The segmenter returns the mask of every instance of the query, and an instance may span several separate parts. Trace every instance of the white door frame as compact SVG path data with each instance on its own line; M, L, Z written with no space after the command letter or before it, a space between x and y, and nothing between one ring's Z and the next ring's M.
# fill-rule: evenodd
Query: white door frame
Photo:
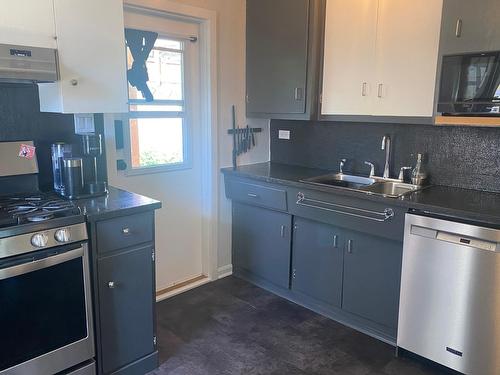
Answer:
M217 52L216 11L185 5L171 0L124 0L124 10L139 10L180 20L188 20L199 24L200 69L200 91L202 143L202 233L202 272L211 280L218 279L217 264L218 234L218 200L219 182L218 178L219 170L218 154L217 89Z

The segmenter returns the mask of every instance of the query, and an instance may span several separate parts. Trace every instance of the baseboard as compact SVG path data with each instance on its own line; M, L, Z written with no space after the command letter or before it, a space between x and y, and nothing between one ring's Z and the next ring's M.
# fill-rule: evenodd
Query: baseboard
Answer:
M171 297L195 288L205 284L211 281L207 276L200 277L202 276L190 280L178 284L178 285L161 290L156 293L156 302L158 302Z
M230 264L218 268L217 271L217 279L221 279L228 276L232 275L233 272L232 267L233 269L232 264Z

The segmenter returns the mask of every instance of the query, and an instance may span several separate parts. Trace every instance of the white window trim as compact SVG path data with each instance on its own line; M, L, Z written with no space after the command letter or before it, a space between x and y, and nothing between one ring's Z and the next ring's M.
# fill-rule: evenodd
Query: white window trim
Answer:
M129 100L129 105L138 105L142 104L151 105L171 104L178 105L182 103L184 111L180 112L170 111L129 111L123 120L124 142L124 155L126 159L126 168L123 173L127 176L133 176L178 171L192 169L192 132L191 119L189 115L189 111L186 111L191 102L188 91L185 88L190 86L189 81L189 75L185 71L186 63L189 63L189 56L188 49L184 45L182 50L171 50L175 52L182 52L182 81L183 85L182 90L183 96L183 100L158 100L153 103L137 103L140 99ZM173 163L151 166L132 168L132 148L130 130L130 118L182 118L183 150L183 161L179 163ZM178 36L171 36L165 33L159 33L157 37L173 40L179 40ZM127 80L127 91L129 84ZM146 30L150 32L155 30Z

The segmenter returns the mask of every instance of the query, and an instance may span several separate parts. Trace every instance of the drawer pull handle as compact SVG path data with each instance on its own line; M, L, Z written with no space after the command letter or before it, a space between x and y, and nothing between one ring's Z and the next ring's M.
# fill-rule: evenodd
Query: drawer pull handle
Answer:
M253 198L258 198L258 195L253 193L248 193L247 196Z
M113 281L109 281L108 284L108 288L110 289L114 289L115 287L115 282Z
M337 213L344 215L356 217L375 221L380 222L384 222L394 217L394 212L392 208L387 208L382 212L380 212L353 207L307 198L305 197L304 193L300 192L297 194L297 198L296 205L302 206ZM351 212L342 210L340 209L345 209L354 211L356 212ZM373 215L375 216L369 216L366 214Z
M280 235L283 239L285 236L285 226L283 225L281 225L280 231Z
M337 248L338 246L338 235L333 235L333 248Z
M122 233L126 235L130 234L130 228L127 227L122 229Z
M350 254L352 254L353 250L353 240L349 239L351 240L348 240L347 252Z

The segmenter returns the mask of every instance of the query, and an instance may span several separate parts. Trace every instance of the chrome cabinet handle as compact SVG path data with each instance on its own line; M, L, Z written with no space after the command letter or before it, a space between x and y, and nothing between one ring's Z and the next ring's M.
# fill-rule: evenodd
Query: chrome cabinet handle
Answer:
M126 235L130 234L130 228L127 227L122 229L122 233Z
M285 225L281 225L280 231L280 235L283 239L285 236Z
M296 101L300 101L303 100L303 89L299 87L298 87L294 89L294 98Z
M380 222L385 222L395 216L393 208L385 208L383 212L374 211L355 207L332 203L314 199L306 198L305 194L300 191L297 195L297 199L296 204L300 206L331 212L354 217ZM349 212L342 209L350 210ZM372 215L374 216L367 216Z
M352 254L353 250L353 240L349 239L351 240L348 240L347 248L347 252L350 254Z
M115 287L115 282L113 281L109 281L108 284L108 288L110 289L114 289Z
M247 193L247 196L252 198L256 198L259 196L257 194L251 193Z
M456 26L455 34L457 38L460 38L462 34L462 27L463 23L462 19L457 19Z
M363 82L362 85L362 96L367 96L367 82Z
M380 98L382 98L383 94L382 92L383 88L383 84L381 82L378 86L378 95L376 95Z
M70 84L73 86L77 86L78 84L78 80L76 79L72 79L71 81L70 79Z
M333 235L333 248L337 248L338 246L338 235L334 234L336 235Z

